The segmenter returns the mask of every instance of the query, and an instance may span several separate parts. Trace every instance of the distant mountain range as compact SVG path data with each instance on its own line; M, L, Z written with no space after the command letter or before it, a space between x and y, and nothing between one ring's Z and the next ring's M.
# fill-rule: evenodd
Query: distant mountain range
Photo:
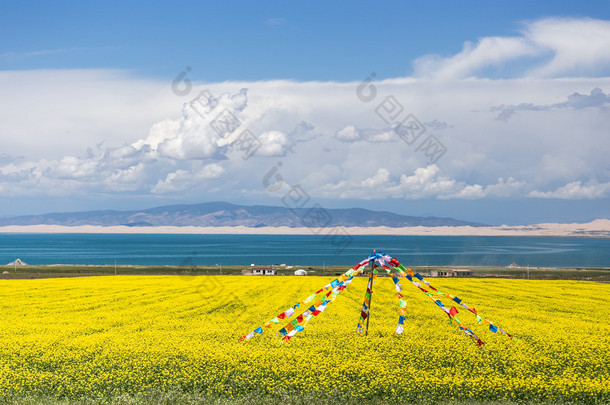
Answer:
M307 209L298 209L292 210L286 207L257 205L253 206L244 206L221 202L211 202L202 204L172 205L141 210L125 211L106 210L21 216L8 218L0 218L0 226L15 225L52 225L75 226L83 225L112 226L122 225L143 227L166 226L185 226L218 227L223 226L270 227L284 226L293 228L298 227L317 226L372 227L376 226L401 227L424 226L428 227L449 226L470 226L479 227L487 225L446 218L406 216L384 211L374 211L360 208L340 209L323 209L319 211L311 211Z

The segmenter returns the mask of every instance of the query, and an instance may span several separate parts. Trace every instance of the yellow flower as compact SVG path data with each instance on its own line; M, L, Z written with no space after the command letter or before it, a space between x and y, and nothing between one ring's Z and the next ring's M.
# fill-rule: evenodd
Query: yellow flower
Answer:
M330 282L324 277L289 277L265 278L225 276L178 277L164 276L121 276L62 279L0 281L1 322L0 331L0 396L104 397L160 391L230 398L258 395L323 397L337 400L351 398L388 400L392 402L458 400L563 400L601 403L610 401L610 324L600 298L610 294L610 286L588 282L472 279L444 280L432 283L443 292L450 291L486 318L515 336L514 340L490 331L487 323L478 324L474 315L458 306L460 320L487 344L478 349L440 309L417 289L401 278L407 309L403 335L395 337L398 305L394 283L388 277L379 277L375 283L368 337L356 333L367 277L357 277L320 315L313 317L304 330L280 347L273 335L286 322L266 328L263 334L240 345L235 341ZM441 297L448 309L452 306L449 298ZM306 306L297 308L293 320Z

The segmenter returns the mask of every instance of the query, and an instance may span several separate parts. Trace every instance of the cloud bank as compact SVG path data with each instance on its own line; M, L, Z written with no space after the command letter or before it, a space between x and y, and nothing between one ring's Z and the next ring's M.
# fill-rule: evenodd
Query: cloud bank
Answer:
M0 131L3 152L0 156L0 189L4 196L77 195L173 196L195 199L268 199L275 202L281 196L264 188L263 179L274 166L285 185L300 185L310 197L347 199L460 200L512 198L561 199L597 199L610 197L610 166L605 152L609 150L610 22L602 20L550 18L527 23L517 37L492 36L465 43L460 53L446 57L428 55L414 61L415 76L373 82L368 78L355 83L281 81L201 83L190 77L193 87L185 96L172 93L170 82L146 81L117 71L48 71L0 72L0 83L5 90L0 97Z

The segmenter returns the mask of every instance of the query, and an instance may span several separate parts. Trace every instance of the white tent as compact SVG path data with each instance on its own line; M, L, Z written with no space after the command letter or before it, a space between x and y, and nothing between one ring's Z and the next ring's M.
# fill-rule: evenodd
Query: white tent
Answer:
M7 264L7 266L24 266L28 264L24 262L20 259L18 257L16 260L12 262Z
M294 275L299 276L306 276L308 272L303 269L299 269L294 272Z

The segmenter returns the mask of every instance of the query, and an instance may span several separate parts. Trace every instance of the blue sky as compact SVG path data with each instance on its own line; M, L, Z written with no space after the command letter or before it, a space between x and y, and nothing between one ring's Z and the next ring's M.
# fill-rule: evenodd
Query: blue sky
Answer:
M610 147L606 133L610 119L610 7L606 1L576 2L331 2L70 2L1 2L0 7L0 166L1 215L108 208L131 209L174 203L222 200L245 204L281 205L284 196L299 185L313 201L329 207L359 206L408 214L446 216L495 224L586 221L610 216L610 167L604 154ZM196 114L191 106L203 90L241 123L232 133L212 132L214 117ZM262 178L280 162L284 189L275 192L264 187ZM402 126L409 114L425 127L424 135L411 143ZM239 136L248 128L260 147L244 159ZM422 153L424 140L436 140L447 151L436 161ZM369 76L377 94L369 101L356 89ZM191 85L189 92L172 91L172 81L182 73ZM393 100L403 111L399 117L383 118Z
M203 81L289 79L349 81L362 79L363 72L375 71L380 79L405 76L412 73L412 60L427 54L449 55L459 52L465 41L491 35L499 36L514 35L526 21L552 16L610 18L610 5L605 1L575 2L483 1L381 2L294 2L278 1L176 2L112 1L98 2L62 1L53 3L4 1L0 5L2 57L0 68L8 70L53 68L58 69L126 69L139 76L167 78L186 65L192 65L194 76Z

